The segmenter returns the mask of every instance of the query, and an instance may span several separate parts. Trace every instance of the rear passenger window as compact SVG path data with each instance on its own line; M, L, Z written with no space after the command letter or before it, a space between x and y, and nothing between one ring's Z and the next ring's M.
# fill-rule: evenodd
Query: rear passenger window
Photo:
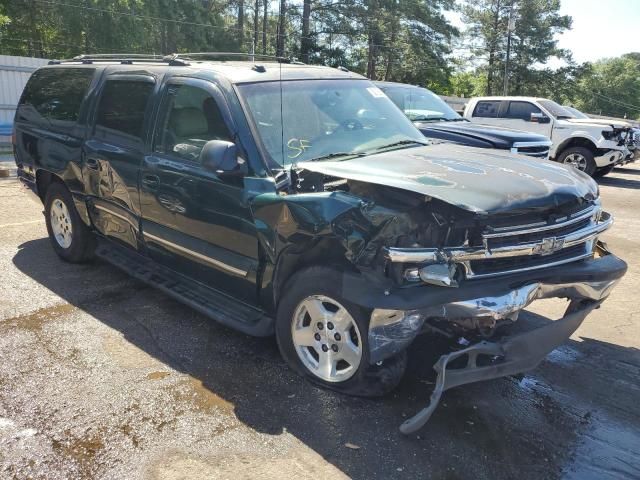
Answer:
M542 113L540 109L533 104L529 102L519 101L511 101L504 117L512 119L520 119L530 121L532 113Z
M123 80L107 80L98 107L96 125L96 136L101 137L111 134L119 135L120 139L137 142L141 140L143 131L144 117L147 104L154 87L154 83L147 81Z
M36 121L40 118L44 118L50 121L67 122L77 123L82 102L90 85L95 69L91 68L45 68L35 72L29 79L21 98L18 110L18 120Z
M481 101L476 104L473 114L474 117L497 118L500 105L500 101Z
M204 89L190 85L170 85L164 100L156 137L155 148L156 152L168 154L185 160L198 161L203 147L209 140L221 140L230 141L231 137L215 99Z

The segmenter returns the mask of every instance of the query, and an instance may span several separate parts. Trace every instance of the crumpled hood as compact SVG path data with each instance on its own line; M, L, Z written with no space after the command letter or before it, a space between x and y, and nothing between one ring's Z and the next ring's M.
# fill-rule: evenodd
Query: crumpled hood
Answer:
M515 211L521 212L545 209L581 198L591 199L597 197L597 184L587 175L573 168L542 160L533 160L506 152L447 144L434 145L398 150L341 161L301 162L296 167L326 175L398 188L430 196L469 211L487 214Z

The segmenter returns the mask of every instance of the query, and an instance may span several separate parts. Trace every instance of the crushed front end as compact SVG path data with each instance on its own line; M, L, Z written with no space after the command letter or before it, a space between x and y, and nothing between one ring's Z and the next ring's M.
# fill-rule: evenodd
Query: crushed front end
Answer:
M563 206L534 215L513 215L464 219L441 224L447 240L439 247L422 247L415 238L405 237L395 245L383 248L387 275L394 279L393 286L385 289L381 294L354 277L345 279L345 296L372 308L369 332L370 363L381 362L408 347L418 334L427 332L445 335L453 341L461 337L474 340L463 348L442 356L434 366L437 373L436 385L428 406L401 426L401 431L406 434L414 432L427 423L444 390L465 384L519 373L532 369L549 353L568 339L591 311L599 306L626 271L626 264L610 253L598 237L613 224L613 217L602 210L598 199ZM516 322L520 312L536 300L544 298L567 298L569 303L564 316L539 328L495 341L490 340L498 328Z

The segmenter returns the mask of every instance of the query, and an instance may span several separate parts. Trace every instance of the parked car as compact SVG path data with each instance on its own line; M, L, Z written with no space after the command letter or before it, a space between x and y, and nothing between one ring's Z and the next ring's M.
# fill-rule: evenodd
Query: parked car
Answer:
M458 114L439 97L428 89L420 87L398 83L388 82L376 82L377 86L395 103L426 137L463 145L504 150L541 159L548 159L551 141L543 135L505 128L480 125L469 121Z
M446 144L425 145L424 137L377 87L360 75L336 69L284 63L220 62L214 54L183 54L162 58L83 56L39 69L30 79L20 100L15 121L15 156L21 181L42 200L51 246L63 261L81 262L100 257L227 326L254 336L275 335L284 360L297 372L318 385L352 395L381 395L396 387L405 370L408 347L420 332L442 333L457 349L439 358L436 389L427 408L403 424L402 432L413 432L426 422L444 390L476 381L500 377L534 368L552 349L564 342L594 308L599 306L626 271L626 264L608 251L598 238L612 223L611 215L602 210L597 184L581 172L545 161L534 162L511 153ZM515 322L519 312L537 298L560 297L571 299L564 318L502 340L488 341L492 333ZM468 355L467 365L444 373L450 362ZM462 335L471 343L464 348L454 341Z
M625 157L621 163L625 164L634 161L636 152L640 147L640 128L634 128L630 122L619 120L593 118L573 107L569 106L564 106L574 117L571 121L575 123L595 123L603 125L611 125L613 128L626 129L625 142L626 148Z
M469 102L464 112L464 117L476 123L520 129L544 135L553 141L550 152L550 158L561 163L570 165L590 175L606 174L624 159L625 148L626 129L592 122L573 123L574 116L559 104L547 99L531 97L473 97Z

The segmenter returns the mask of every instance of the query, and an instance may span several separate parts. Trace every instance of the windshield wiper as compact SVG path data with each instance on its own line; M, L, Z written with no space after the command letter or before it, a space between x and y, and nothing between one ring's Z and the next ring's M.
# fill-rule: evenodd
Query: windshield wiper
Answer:
M331 159L339 157L361 157L366 155L366 153L360 152L336 152L317 157L307 160L308 161L319 161Z
M403 140L395 142L394 142L377 148L372 151L376 152L400 146L413 144L422 145L429 145L429 143L417 141L418 140Z

